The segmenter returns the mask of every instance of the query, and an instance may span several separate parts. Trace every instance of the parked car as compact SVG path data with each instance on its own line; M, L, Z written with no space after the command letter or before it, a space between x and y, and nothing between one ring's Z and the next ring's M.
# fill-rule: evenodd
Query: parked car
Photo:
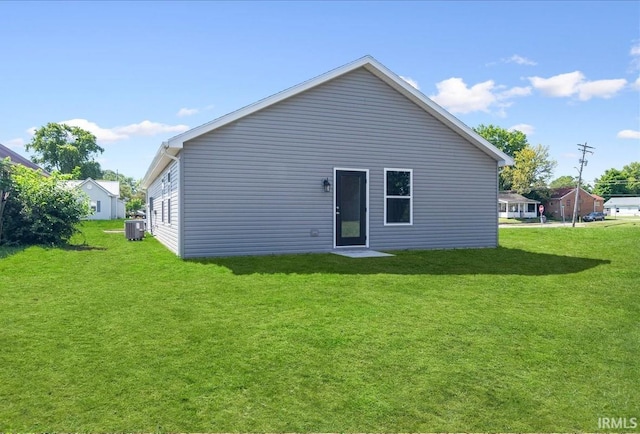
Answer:
M582 220L585 222L600 221L604 221L606 215L602 212L592 212L588 214L584 216L583 216Z

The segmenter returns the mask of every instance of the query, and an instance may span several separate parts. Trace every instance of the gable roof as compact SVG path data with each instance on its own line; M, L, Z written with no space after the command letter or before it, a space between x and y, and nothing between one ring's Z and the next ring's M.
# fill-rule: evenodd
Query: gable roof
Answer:
M640 197L617 197L615 198L611 198L606 202L604 204L605 207L618 206L636 206L640 207Z
M561 199L570 194L576 195L575 194L576 187L563 187L561 188L553 189L550 196L549 200L556 200ZM604 200L604 198L594 194L589 193L581 187L580 190L598 200Z
M90 177L84 180L71 180L65 181L66 185L72 188L80 188L87 184L91 184L97 187L102 190L108 195L114 197L119 198L120 195L119 190L119 181L94 180Z
M541 202L531 199L527 198L521 195L516 193L504 192L500 192L498 196L499 202L514 203L514 202L525 203L539 203Z
M5 146L0 143L0 159L9 158L13 163L22 165L26 167L30 168L34 170L41 170L43 174L48 176L49 174L36 164Z
M364 68L453 130L488 155L498 162L499 166L514 165L513 159L498 149L455 117L379 62L371 56L365 56L359 59L268 97L235 111L173 137L161 144L141 183L142 188L147 188L150 184L178 153L187 141L208 133L232 122L308 90L360 68Z

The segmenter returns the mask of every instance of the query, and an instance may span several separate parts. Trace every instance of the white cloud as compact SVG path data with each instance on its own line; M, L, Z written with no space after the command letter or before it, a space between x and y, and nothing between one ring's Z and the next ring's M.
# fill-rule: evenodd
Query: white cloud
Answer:
M590 99L593 97L597 97L607 99L612 97L627 85L626 79L610 79L608 80L600 80L582 83L578 87L578 99L585 101Z
M640 90L640 75L632 85L632 87L636 90Z
M505 59L505 63L515 63L520 65L524 65L533 66L537 65L537 62L534 61L524 57L518 55L514 55L507 59Z
M195 108L190 109L188 108L181 108L177 113L176 115L179 117L184 117L193 115L198 113L199 111L199 109Z
M514 87L505 91L504 91L497 94L497 98L501 100L509 99L515 97L526 96L531 95L532 92L531 87Z
M103 128L93 122L83 119L70 119L59 123L79 127L88 131L95 135L98 142L109 143L127 139L138 136L150 136L167 133L182 133L190 128L186 125L169 125L146 120L139 123L111 128ZM35 131L35 127L27 130L32 136Z
M58 123L78 127L90 132L95 135L98 142L113 142L129 138L125 135L121 134L117 132L113 129L106 129L101 127L95 123L84 119L73 119L64 121Z
M510 131L519 131L523 133L528 136L534 134L535 129L532 125L526 124L518 124L513 126L508 129Z
M439 94L429 97L437 103L446 108L453 113L468 113L476 111L481 111L488 112L490 106L496 102L496 97L492 91L495 87L495 83L491 80L479 83L469 88L464 81L460 78L453 77L442 81L436 84Z
M533 87L539 90L545 95L553 97L568 97L577 93L579 84L584 80L584 75L579 71L575 71L570 73L561 74L547 78L538 77L536 76L528 78Z
M401 78L409 84L416 89L420 89L419 86L418 82L410 77L400 76L400 78Z
M631 68L633 71L640 70L640 42L635 42L635 43L631 48L629 54L632 58L631 63Z
M587 81L583 73L579 71L574 72L561 74L547 78L537 77L528 77L533 87L539 90L545 95L551 97L567 97L576 96L581 100L585 101L594 97L605 98L610 98L614 96L627 85L626 79L611 79L605 80Z
M3 145L7 146L8 148L19 149L24 147L25 141L21 138L14 138L3 143Z
M619 132L618 131L617 138L626 139L640 139L640 131L627 129L628 130L623 130Z
M504 109L512 105L509 100L515 97L531 95L531 87L515 87L504 90L506 86L497 86L493 80L489 80L469 87L461 78L454 77L435 84L438 90L438 94L429 97L453 113L468 113L476 111L490 112L493 107L498 108L497 116L506 116Z
M111 129L118 134L123 135L127 138L131 136L151 136L166 133L182 133L190 128L186 125L169 125L146 120L139 123L126 126L118 127Z
M33 136L35 133L37 129L36 127L32 127L30 128L26 130L25 130L29 136Z

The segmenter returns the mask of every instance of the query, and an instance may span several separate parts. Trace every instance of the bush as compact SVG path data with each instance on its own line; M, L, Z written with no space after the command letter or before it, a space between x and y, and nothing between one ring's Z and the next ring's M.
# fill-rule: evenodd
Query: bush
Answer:
M23 244L37 244L58 245L67 242L72 235L77 232L77 223L89 214L88 202L81 192L63 187L62 181L70 177L56 173L48 177L43 176L40 172L18 165L13 165L9 170L9 178L4 187L9 193L2 216L3 222L3 228L0 234L0 243Z

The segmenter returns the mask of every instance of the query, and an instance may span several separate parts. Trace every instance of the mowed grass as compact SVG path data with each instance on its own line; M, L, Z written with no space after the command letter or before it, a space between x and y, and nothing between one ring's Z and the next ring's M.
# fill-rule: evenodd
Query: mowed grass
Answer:
M353 259L327 254L232 258L182 262L151 237L139 242L126 241L122 233L105 233L103 229L122 229L122 222L88 223L70 248L0 249L0 431L273 432L421 432L468 431L535 432L598 431L599 417L640 417L640 224L634 222L578 228L502 229L499 249L402 252L391 258Z

